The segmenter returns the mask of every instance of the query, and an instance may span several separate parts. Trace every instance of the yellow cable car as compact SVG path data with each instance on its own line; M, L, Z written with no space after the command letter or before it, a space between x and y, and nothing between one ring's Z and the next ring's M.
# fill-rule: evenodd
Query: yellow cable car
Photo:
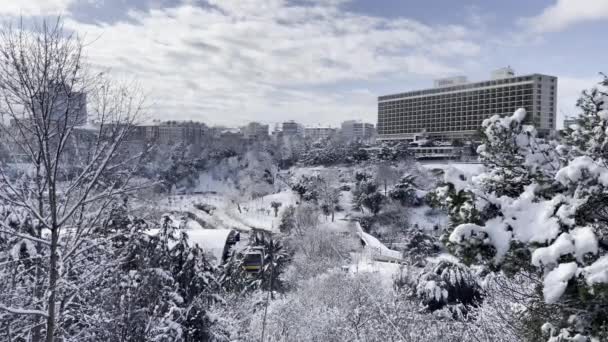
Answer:
M251 273L261 273L263 269L265 256L263 247L252 247L245 252L243 260L242 267L246 272Z

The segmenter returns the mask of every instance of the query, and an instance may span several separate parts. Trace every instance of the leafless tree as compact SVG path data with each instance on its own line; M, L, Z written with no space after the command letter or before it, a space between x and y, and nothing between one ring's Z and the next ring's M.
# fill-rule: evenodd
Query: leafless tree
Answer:
M12 306L27 303L9 295L0 297L0 311L28 317L32 322L27 333L33 341L61 339L63 315L77 297L108 265L97 265L98 270L83 262L86 252L101 247L107 239L99 239L100 221L116 199L138 188L142 184L134 184L134 172L141 153L129 154L120 145L129 139L133 126L142 113L144 100L134 85L113 83L101 72L94 72L82 54L86 45L80 37L64 29L61 19L33 26L21 22L17 26L9 25L0 29L0 138L10 154L0 166L0 204L25 213L35 222L29 230L17 229L0 220L0 233L28 241L35 246L42 261L36 267L35 289L28 295L34 298L26 302L32 307ZM92 124L84 125L86 117ZM15 171L15 166L21 166L21 171ZM2 297L12 299L3 303Z
M341 193L338 187L339 185L339 180L338 171L335 169L325 169L319 175L319 180L316 184L320 203L325 213L331 215L331 221L334 222L336 209L338 206L340 201Z
M388 163L380 163L376 168L376 181L383 186L384 192L384 196L388 196L388 186L396 183L399 179L400 173Z

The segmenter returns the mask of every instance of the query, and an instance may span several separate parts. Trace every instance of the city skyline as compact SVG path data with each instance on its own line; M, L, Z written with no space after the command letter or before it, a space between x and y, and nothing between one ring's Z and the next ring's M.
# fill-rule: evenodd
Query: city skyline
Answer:
M564 116L573 116L577 94L600 80L597 60L606 48L597 44L601 32L607 28L608 4L599 0L579 1L568 0L527 2L471 1L456 4L443 0L434 0L415 6L410 2L347 0L315 0L297 1L263 0L220 1L166 0L106 1L65 0L43 1L33 0L26 3L11 1L1 6L0 15L7 20L16 20L21 15L28 21L62 14L67 29L78 31L89 45L89 59L96 67L122 75L132 74L150 97L150 119L203 121L212 125L237 126L244 122L255 121L270 123L292 119L307 125L319 124L336 126L344 120L355 119L376 123L376 98L385 94L432 87L433 79L464 74L472 81L487 79L490 70L509 65L519 74L537 72L559 76L557 115L558 128Z

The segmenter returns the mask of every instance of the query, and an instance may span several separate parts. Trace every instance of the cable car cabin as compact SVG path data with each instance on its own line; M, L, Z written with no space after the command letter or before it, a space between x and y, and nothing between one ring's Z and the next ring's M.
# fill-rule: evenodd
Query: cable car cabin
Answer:
M263 247L253 247L244 254L244 258L242 266L245 271L249 273L261 273L263 269L264 263L264 251Z

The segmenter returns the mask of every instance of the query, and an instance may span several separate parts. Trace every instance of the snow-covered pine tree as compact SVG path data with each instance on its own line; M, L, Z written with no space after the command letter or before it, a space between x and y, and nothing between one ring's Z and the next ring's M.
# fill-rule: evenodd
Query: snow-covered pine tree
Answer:
M415 181L416 181L416 177L408 174L403 176L388 193L388 197L394 200L399 202L402 206L409 206L416 205L420 204L420 199L417 197L416 192L417 189Z
M457 254L467 256L464 260L471 264L482 264L508 273L527 272L538 279L539 300L526 303L531 307L543 305L546 309L529 310L524 317L531 322L547 321L542 330L550 341L580 341L603 340L608 338L608 308L606 299L608 295L608 245L604 242L607 222L603 220L608 189L608 178L606 132L608 125L604 100L607 95L605 78L598 89L585 93L578 105L583 111L579 125L569 129L561 144L538 139L533 127L524 125L525 111L519 110L511 117L502 118L495 116L483 122L485 140L479 151L486 168L480 176L469 178L446 177L447 191L445 186L436 191L450 210L452 225L449 240ZM461 191L468 193L470 198L462 204L453 197ZM449 191L450 187L458 191Z
M386 200L386 198L380 191L378 184L372 180L367 180L366 176L362 174L359 174L355 176L357 180L356 187L352 191L352 203L354 209L363 211L364 208L369 210L374 216L378 214Z
M193 341L210 340L213 321L207 312L211 305L221 300L219 293L219 283L215 277L215 271L198 245L191 246L186 233L180 229L180 223L170 216L164 216L161 224L153 225L133 217L113 221L129 222L122 228L125 234L113 247L114 255L112 259L121 261L116 272L110 272L96 284L87 301L93 303L98 303L98 308L88 316L88 328L84 330L88 341L112 340L147 341L151 340L164 341Z

